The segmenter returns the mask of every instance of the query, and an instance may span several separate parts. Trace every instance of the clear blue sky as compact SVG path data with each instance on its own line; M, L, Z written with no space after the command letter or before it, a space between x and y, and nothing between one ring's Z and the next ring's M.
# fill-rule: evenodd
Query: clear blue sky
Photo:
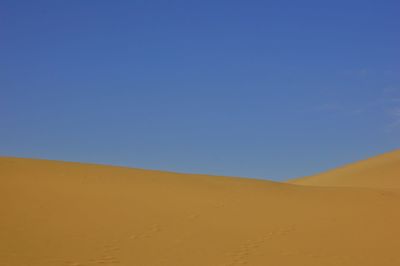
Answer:
M335 1L224 1L213 0L193 1L148 1L62 0L34 1L2 0L0 6L0 156L32 157L112 164L174 171L281 179L310 174L400 147L400 2L359 0Z

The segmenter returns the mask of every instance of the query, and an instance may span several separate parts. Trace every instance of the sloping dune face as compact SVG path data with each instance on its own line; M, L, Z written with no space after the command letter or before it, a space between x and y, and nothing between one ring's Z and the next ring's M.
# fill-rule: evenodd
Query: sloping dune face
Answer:
M291 180L288 183L318 186L336 186L359 187L382 188L391 188L400 189L400 150L396 150L391 152L344 166L324 173L312 176Z
M223 266L234 265L314 266L328 265L355 266L400 265L400 195L395 190L350 188L309 187L246 179L170 173L104 166L25 159L1 158L0 166L0 266L89 266L102 265L119 266Z

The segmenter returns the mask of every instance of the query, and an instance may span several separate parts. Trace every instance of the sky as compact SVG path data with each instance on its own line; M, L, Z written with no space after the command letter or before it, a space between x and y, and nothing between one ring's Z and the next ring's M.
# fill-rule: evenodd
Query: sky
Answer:
M74 0L41 1L1 0L0 5L0 155L98 163L183 172L262 178L278 180L314 174L337 166L392 150L400 147L400 1L341 0L335 1L244 1L226 0L180 1L142 0L138 1Z

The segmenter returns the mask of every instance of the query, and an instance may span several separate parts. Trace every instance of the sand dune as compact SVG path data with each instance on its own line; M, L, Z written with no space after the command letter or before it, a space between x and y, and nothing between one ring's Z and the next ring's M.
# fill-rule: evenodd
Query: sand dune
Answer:
M0 158L0 266L93 266L97 265L128 266L222 266L235 265L311 266L316 265L365 266L400 265L400 194L396 190L379 188L325 187L304 186L248 179L172 173L96 165L39 160L7 158ZM395 162L389 159L387 163L375 165L391 178L399 172ZM362 172L372 178L375 170L370 169ZM389 166L394 168L385 172Z
M289 183L298 184L320 186L336 186L359 187L384 188L393 188L400 189L400 149L381 155L344 166L318 175L290 180Z

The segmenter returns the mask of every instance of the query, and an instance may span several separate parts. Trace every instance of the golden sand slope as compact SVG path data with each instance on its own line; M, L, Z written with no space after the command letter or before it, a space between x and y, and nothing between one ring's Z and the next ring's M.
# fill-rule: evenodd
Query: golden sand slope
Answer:
M339 168L320 174L312 176L291 180L288 183L318 186L336 186L359 187L384 188L395 188L400 189L400 150L397 150L387 153Z
M311 187L247 179L180 174L95 165L24 159L0 158L0 266L93 266L97 265L120 266L235 266L239 265L262 266L400 266L400 194L394 191L376 189Z

